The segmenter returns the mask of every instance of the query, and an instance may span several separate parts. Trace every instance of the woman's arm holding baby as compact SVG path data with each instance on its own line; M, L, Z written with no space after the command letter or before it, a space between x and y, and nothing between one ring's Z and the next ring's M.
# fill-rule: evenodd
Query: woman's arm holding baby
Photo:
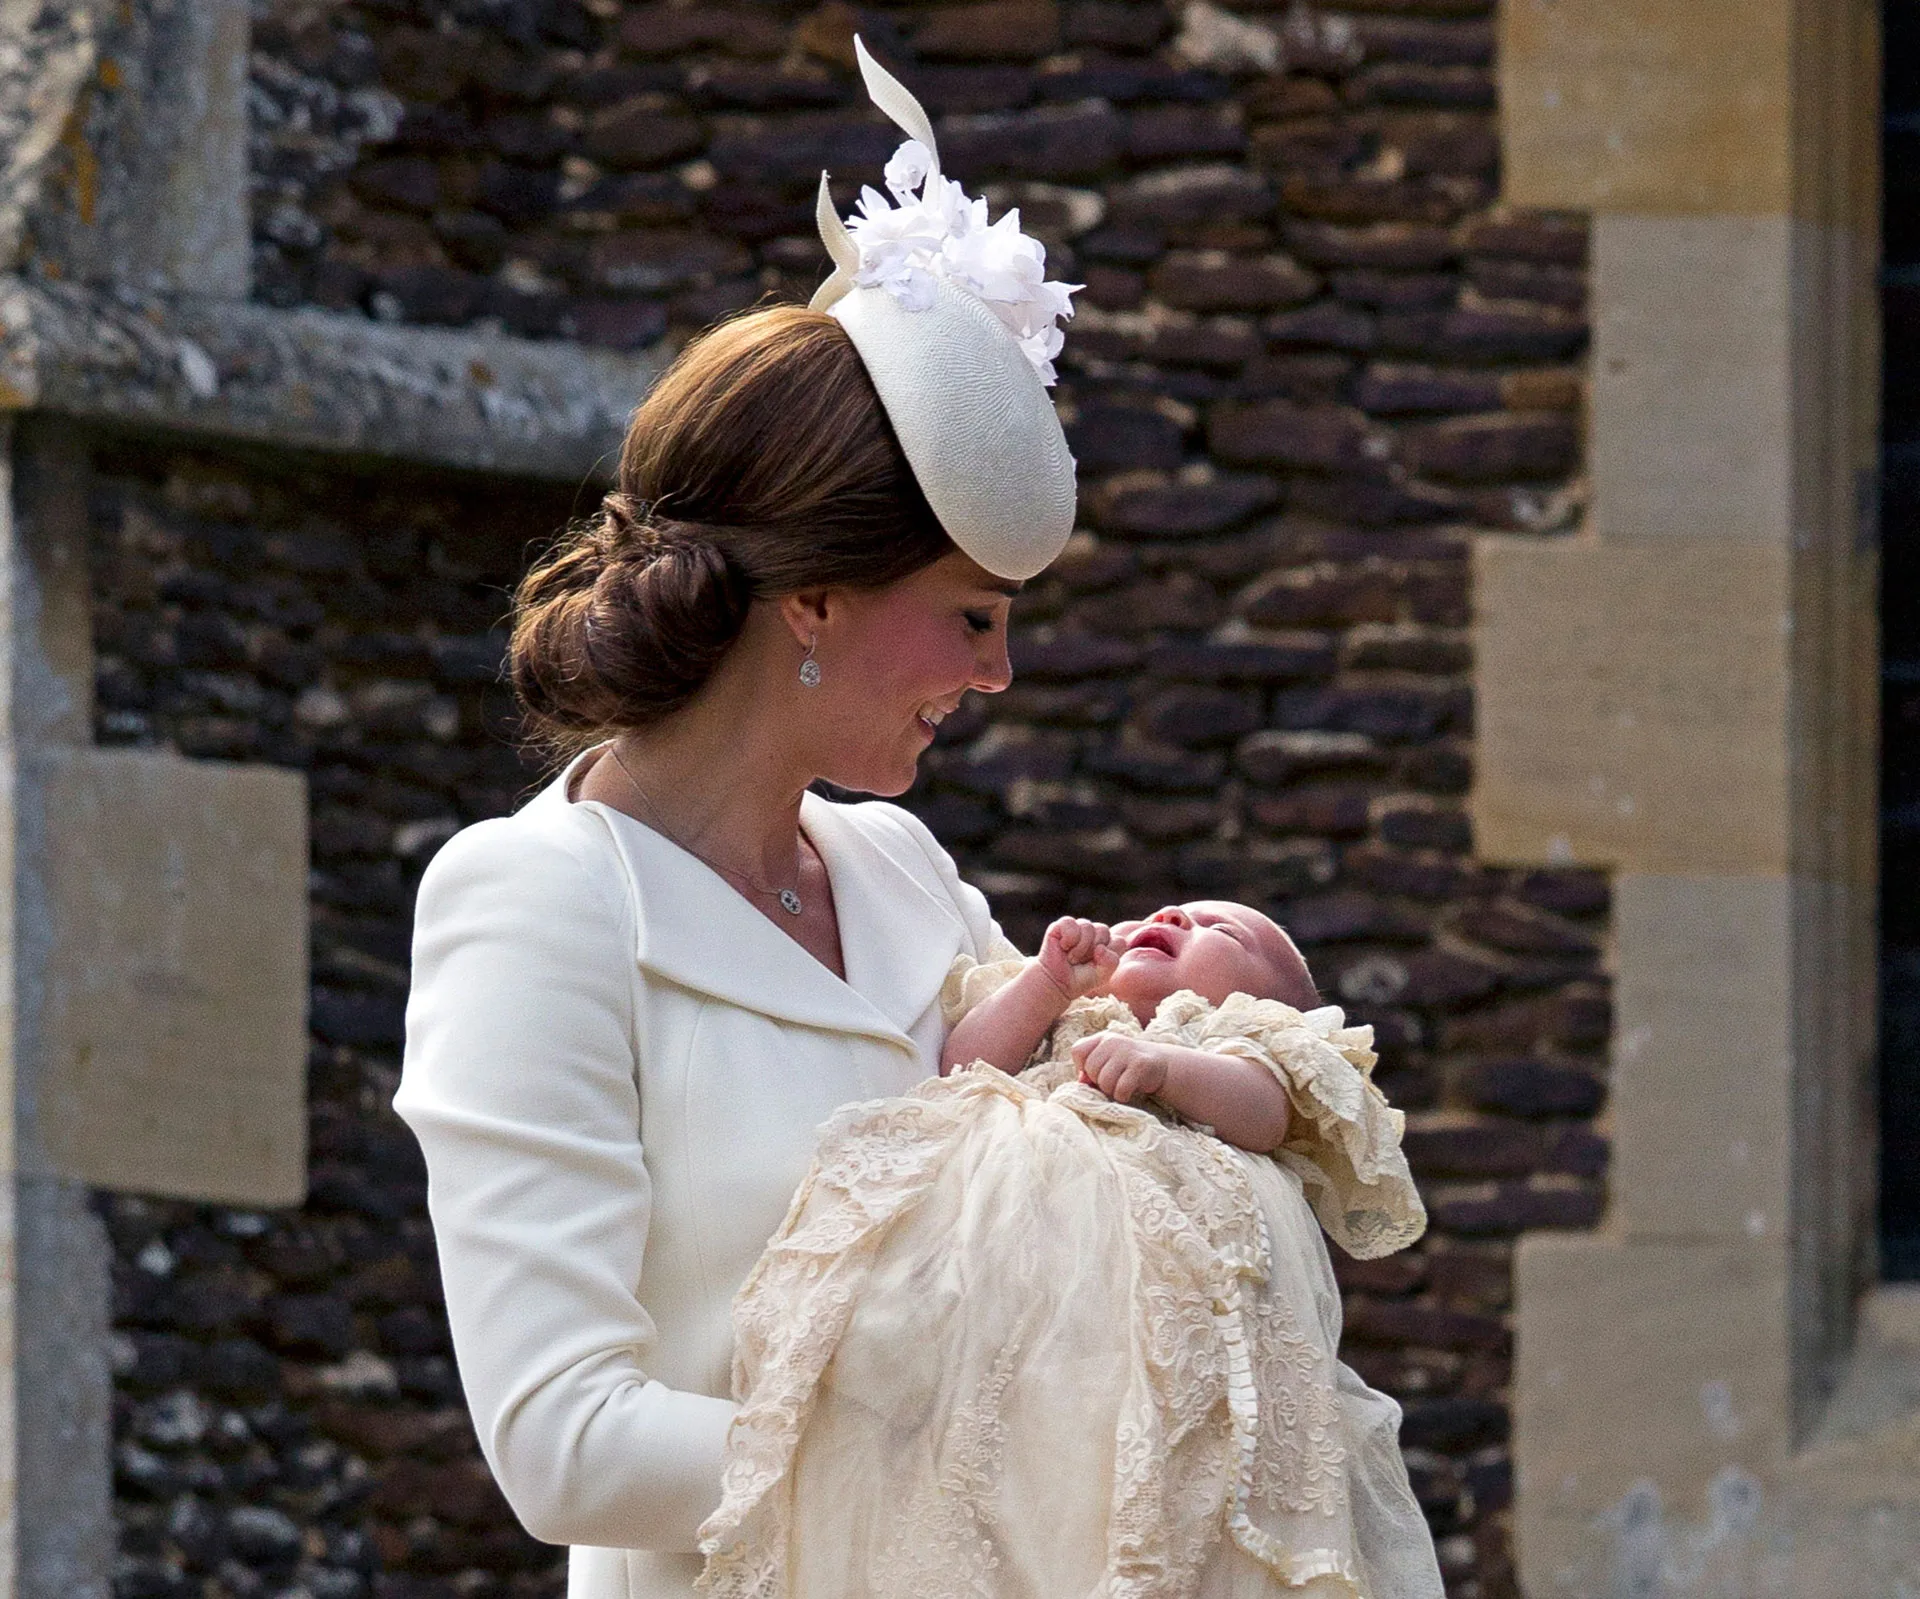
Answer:
M1284 1141L1290 1124L1291 1105L1286 1089L1270 1071L1256 1061L1115 1033L1099 1033L1082 1040L1072 1050L1083 1077L1116 1102L1132 1103L1149 1095L1187 1119L1208 1126L1222 1140L1256 1153L1271 1153Z
M950 1032L940 1058L943 1077L957 1067L982 1060L1009 1073L1019 1071L1069 1004L1106 982L1117 959L1106 925L1075 918L1063 918L1050 925L1039 955L1000 989L974 1007Z

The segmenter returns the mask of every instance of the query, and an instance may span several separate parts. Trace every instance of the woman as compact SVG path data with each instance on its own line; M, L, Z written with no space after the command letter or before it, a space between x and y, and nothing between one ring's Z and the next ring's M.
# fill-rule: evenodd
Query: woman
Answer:
M1011 593L1056 555L1072 528L1073 469L1043 384L1065 293L1030 270L1038 245L1002 228L984 244L942 180L924 114L862 55L873 97L916 138L887 170L899 211L874 194L853 239L822 196L822 230L837 269L811 307L765 311L728 323L688 348L636 413L600 520L566 539L521 585L511 648L513 681L537 727L576 754L556 780L516 815L465 829L433 861L419 893L405 1072L396 1105L422 1142L454 1344L481 1446L512 1506L534 1536L572 1546L572 1599L678 1599L693 1590L697 1526L720 1501L721 1446L731 1417L729 1305L807 1170L817 1126L847 1102L900 1093L937 1070L944 1031L938 997L952 961L1011 954L985 906L923 826L895 806L830 804L807 791L817 779L881 796L904 792L939 723L967 691L1005 688Z

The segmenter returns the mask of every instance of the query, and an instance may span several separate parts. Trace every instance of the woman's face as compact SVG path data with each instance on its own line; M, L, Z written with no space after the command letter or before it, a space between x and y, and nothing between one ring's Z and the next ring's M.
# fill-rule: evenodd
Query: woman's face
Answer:
M876 591L834 590L826 597L814 651L822 672L819 686L805 691L807 705L820 713L820 775L840 787L883 796L899 795L913 784L919 757L932 741L939 722L956 708L967 689L998 693L1012 680L1007 651L1008 614L1019 583L998 579L956 550L915 574Z

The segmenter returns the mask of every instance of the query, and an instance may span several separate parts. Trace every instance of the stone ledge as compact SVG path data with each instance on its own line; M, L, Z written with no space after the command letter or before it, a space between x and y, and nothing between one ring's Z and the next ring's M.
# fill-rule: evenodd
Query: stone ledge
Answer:
M387 325L341 314L188 298L151 299L72 285L44 285L0 277L0 411L51 410L79 418L224 440L393 459L542 479L608 477L629 416L663 366L661 358L470 332Z

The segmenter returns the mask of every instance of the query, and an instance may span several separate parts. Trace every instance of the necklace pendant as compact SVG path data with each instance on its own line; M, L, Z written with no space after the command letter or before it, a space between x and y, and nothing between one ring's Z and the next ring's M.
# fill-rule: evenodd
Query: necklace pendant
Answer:
M779 894L779 901L783 909L790 914L797 916L801 914L803 909L802 901L796 891L790 888L781 890Z

